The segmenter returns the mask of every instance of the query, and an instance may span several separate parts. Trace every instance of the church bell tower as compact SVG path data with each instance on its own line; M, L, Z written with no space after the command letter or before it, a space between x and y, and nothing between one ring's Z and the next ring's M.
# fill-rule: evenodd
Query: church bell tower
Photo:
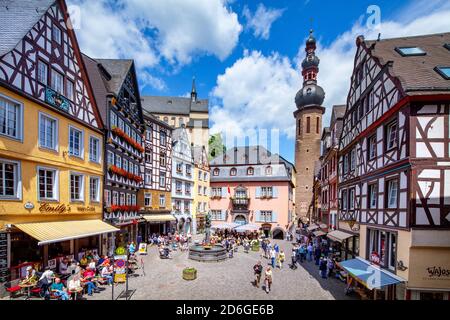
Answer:
M319 160L322 128L322 119L325 109L322 105L325 97L325 93L322 87L317 84L317 78L320 60L315 54L316 46L316 40L313 35L312 29L306 43L306 56L302 63L302 67L303 85L296 95L295 100L297 110L293 113L296 120L295 168L297 172L295 198L297 218L303 222L308 222L309 211L313 198L314 172L315 162Z

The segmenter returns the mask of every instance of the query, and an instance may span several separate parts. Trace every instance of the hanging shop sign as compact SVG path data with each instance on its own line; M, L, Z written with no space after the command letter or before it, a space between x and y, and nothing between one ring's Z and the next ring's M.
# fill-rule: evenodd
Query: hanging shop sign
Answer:
M34 209L34 207L35 207L33 203L28 201L28 202L25 203L24 206L25 209L30 210Z

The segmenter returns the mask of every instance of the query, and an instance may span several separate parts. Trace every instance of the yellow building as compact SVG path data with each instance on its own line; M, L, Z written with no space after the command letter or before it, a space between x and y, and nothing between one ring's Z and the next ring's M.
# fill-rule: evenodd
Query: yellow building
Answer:
M80 53L73 30L67 27L67 9L64 1L36 2L31 1L28 7L18 3L10 3L8 10L0 10L0 18L16 22L1 32L0 41L3 45L0 52L0 237L5 240L8 249L0 254L6 255L8 277L13 279L22 275L27 263L58 268L59 258L69 256L78 260L87 251L94 250L100 254L102 249L102 234L118 230L102 221L103 142L102 125L82 63ZM51 54L56 54L66 59L51 59ZM22 12L20 22L11 18ZM35 25L33 30L24 30L25 26ZM35 30L42 30L39 36L35 36ZM20 34L22 38L10 40ZM23 60L28 67L23 67Z
M193 215L194 227L193 229L194 233L203 233L204 229L205 217L209 210L209 202L210 174L210 169L205 146L197 146L193 147L194 169L194 186Z

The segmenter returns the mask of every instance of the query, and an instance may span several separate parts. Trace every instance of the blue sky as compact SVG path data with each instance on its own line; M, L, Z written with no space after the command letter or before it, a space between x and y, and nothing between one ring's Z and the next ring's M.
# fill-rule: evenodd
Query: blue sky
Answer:
M145 95L164 95L185 96L190 90L192 77L196 76L197 88L200 98L210 98L211 132L233 133L240 139L260 129L274 130L275 134L279 133L279 151L277 145L268 146L293 162L295 125L292 113L295 109L294 100L295 93L302 86L298 64L304 57L304 43L310 28L314 29L318 44L317 54L321 60L318 82L326 92L325 106L329 111L333 104L345 103L352 67L356 35L362 34L369 38L376 38L379 32L384 38L450 31L450 2L445 0L387 1L372 1L360 0L342 1L296 0L255 0L251 1L229 0L123 0L107 1L67 0L79 13L79 28L76 32L83 51L94 58L132 58L136 61L141 90ZM324 118L324 127L329 122L328 111ZM375 12L370 5L376 5Z

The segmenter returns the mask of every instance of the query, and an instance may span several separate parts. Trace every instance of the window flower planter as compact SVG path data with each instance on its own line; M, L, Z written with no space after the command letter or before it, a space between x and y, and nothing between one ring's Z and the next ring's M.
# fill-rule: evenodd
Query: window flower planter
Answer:
M136 141L129 136L122 130L119 128L115 126L110 130L113 132L113 133L120 137L141 153L145 151L144 147L143 147Z
M120 168L114 165L112 165L108 167L109 172L116 174L125 178L129 179L138 183L142 182L142 178L139 176Z

